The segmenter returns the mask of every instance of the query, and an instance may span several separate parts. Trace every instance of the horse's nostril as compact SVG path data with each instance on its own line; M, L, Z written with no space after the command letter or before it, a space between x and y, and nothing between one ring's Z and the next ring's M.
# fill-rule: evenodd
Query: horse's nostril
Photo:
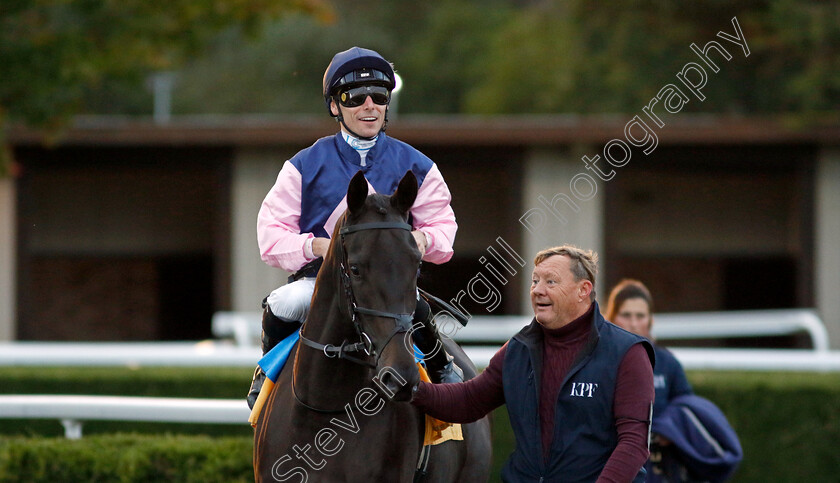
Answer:
M389 368L389 370L382 370L374 381L377 386L386 399L392 401L404 401L410 393L410 389L413 385L412 382L407 380L398 373Z
M387 387L394 393L398 392L404 388L405 384L405 380L401 379L390 374L387 374L384 381Z
M388 372L384 372L386 373L382 374L380 379L383 384L387 387L392 387L393 380L393 376Z

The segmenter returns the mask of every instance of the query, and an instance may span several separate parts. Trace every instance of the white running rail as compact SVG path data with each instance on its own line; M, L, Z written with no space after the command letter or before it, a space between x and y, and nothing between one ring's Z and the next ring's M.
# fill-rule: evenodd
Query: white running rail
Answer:
M196 367L254 367L261 356L260 348L256 346L239 347L222 341L204 341L200 342L178 342L132 343L128 342L102 343L46 342L0 342L0 366L119 366L136 367L159 366Z
M687 369L840 371L840 351L830 351L826 329L812 310L759 311L656 315L654 334L660 340L725 337L755 337L806 332L811 335L813 350L771 349L766 350L748 349L674 348L673 352ZM0 366L124 366L131 367L154 366L195 367L254 367L262 352L254 343L253 334L260 335L260 313L218 313L214 318L213 329L217 337L242 337L234 343L223 341L135 343L104 343L8 342L0 343ZM465 329L451 321L438 320L440 330L464 345L465 350L478 367L486 366L498 347L531 321L526 316L497 316L493 317L474 317Z
M84 421L99 420L229 424L248 424L249 410L244 399L205 399L104 396L47 395L0 395L0 419L59 419L65 429L65 437L78 440L82 435L82 425Z
M803 332L809 333L815 352L829 351L829 343L827 331L815 311L808 309L741 311L655 314L653 336L658 340L698 339L752 337L787 335ZM483 316L472 318L466 327L460 328L453 323L438 324L445 331L452 327L455 332L448 335L460 343L483 342L503 342L512 336L531 321L531 316Z
M781 309L768 310L656 314L653 335L659 340L726 338L776 336L805 332L809 335L815 351L829 351L828 335L824 325L813 309ZM462 328L453 321L443 318L436 320L442 331L457 341L463 343L503 343L531 321L531 316L476 316L471 318L467 326ZM232 337L238 345L244 347L258 344L261 328L261 312L216 312L212 320L212 332L217 337Z

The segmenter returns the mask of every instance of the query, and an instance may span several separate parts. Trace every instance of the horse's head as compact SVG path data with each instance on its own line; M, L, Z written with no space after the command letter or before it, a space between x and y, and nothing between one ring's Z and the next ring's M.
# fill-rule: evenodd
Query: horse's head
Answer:
M341 247L333 247L344 252L334 254L342 260L343 284L349 314L361 338L368 344L376 362L377 384L384 394L394 400L409 400L411 388L417 383L419 377L414 358L403 342L411 328L412 316L416 306L416 280L421 257L408 222L408 213L416 198L418 189L416 178L410 171L403 177L393 195L368 194L368 184L361 171L351 179L347 194L347 210L343 224L337 230Z

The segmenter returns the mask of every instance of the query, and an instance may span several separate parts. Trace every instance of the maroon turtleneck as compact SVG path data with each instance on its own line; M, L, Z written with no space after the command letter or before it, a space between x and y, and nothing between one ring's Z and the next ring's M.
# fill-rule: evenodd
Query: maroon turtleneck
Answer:
M652 370L646 351L641 344L635 344L626 354L619 366L614 397L613 412L619 442L599 477L598 482L612 482L631 481L649 456L647 442L649 412L654 393ZM421 383L411 402L438 419L458 423L467 423L479 419L505 402L502 381L502 371L507 342L492 358L488 367L474 379L460 384L435 384ZM565 376L588 338L592 325L594 303L586 314L558 329L543 329L543 360L540 393L540 409L541 437L544 455L548 455L553 433L556 402Z
M593 303L586 313L569 323L559 328L551 329L541 326L543 334L543 356L542 375L540 383L540 399L539 409L543 455L547 461L552 439L556 409L556 402L564 380L568 372L581 349L584 345L591 331L592 313L594 309Z

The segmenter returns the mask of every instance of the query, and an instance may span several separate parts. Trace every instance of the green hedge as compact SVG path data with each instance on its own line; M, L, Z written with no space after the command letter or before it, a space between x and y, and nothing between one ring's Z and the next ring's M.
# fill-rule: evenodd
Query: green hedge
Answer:
M745 457L734 480L740 482L819 482L840 481L840 390L840 374L788 373L746 373L697 372L688 374L696 393L716 402L739 435Z
M739 435L746 457L733 481L740 482L797 481L837 481L840 463L840 374L703 372L687 374L697 393L715 402L724 412ZM250 453L252 432L249 426L103 422L87 422L84 427L85 438L80 441L67 441L62 438L22 438L15 436L0 441L0 475L29 474L23 468L73 467L73 471L89 472L101 466L125 465L127 460L108 461L114 455L96 449L98 445L115 447L122 440L143 463L130 463L143 466L142 471L159 471L155 465L180 471L182 467L169 462L163 454L178 445L180 459L193 461L197 466L215 468L215 462L204 453L216 455L226 461L227 454L234 455L243 471L225 480L252 479ZM40 369L0 368L0 393L103 394L122 395L237 398L244 394L251 378L248 369L88 369L70 368ZM0 435L59 436L64 433L58 421L0 420ZM494 481L503 462L513 449L513 441L505 409L501 407L494 415ZM147 434L128 436L95 436L116 431L128 431ZM211 450L216 445L234 449ZM89 453L85 458L73 451Z
M190 482L242 482L254 480L251 458L252 441L241 437L213 438L205 436L162 436L117 434L94 436L72 441L61 438L16 438L0 439L0 482L162 482L167 481Z

